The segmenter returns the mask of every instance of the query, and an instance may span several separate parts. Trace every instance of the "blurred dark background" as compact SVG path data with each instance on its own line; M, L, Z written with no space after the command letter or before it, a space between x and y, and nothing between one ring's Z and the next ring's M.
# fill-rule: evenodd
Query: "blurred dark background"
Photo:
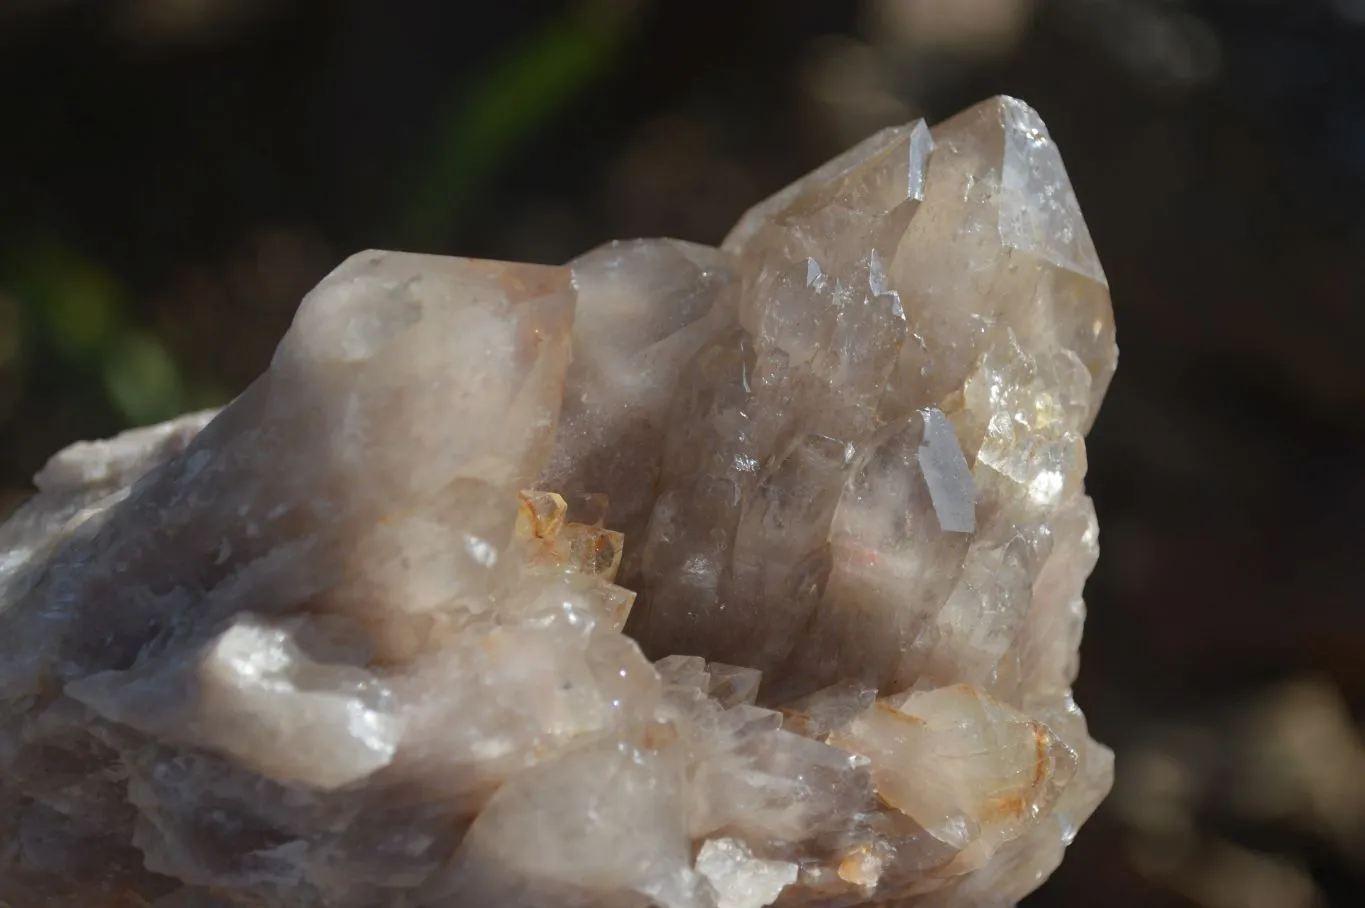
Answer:
M24 496L29 476L62 444L228 400L264 367L300 296L345 254L371 246L558 262L613 236L668 235L716 243L743 208L878 127L924 115L934 121L992 93L1014 93L1039 108L1060 145L1111 281L1122 350L1121 368L1091 441L1091 488L1101 516L1104 555L1088 590L1091 608L1079 694L1097 736L1119 750L1117 789L1031 906L1294 908L1365 905L1365 459L1365 0L884 0L675 0L562 3L437 0L0 0L0 513Z

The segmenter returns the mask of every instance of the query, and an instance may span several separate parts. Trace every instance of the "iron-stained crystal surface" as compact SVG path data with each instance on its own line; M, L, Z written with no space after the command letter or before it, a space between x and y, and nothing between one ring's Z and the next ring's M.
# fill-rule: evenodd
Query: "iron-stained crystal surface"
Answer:
M922 122L883 131L747 212L719 249L666 239L610 243L560 268L375 251L352 256L306 297L267 371L226 408L59 452L37 478L38 494L0 530L0 903L18 908L744 908L861 905L1010 905L1040 885L1111 785L1112 753L1092 740L1071 694L1084 615L1082 587L1098 556L1096 515L1084 491L1085 438L1117 363L1109 289L1057 149L1037 114L1018 100L997 97L929 130Z

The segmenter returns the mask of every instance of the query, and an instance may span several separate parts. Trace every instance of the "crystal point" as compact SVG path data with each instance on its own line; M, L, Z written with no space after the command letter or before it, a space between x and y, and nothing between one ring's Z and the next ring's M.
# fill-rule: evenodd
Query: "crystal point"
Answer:
M48 908L109 906L311 908L748 908L874 904L973 906L1014 903L1044 880L1111 785L1114 754L1093 740L1071 693L1085 612L1082 587L1098 556L1098 523L1084 489L1085 437L1117 363L1108 286L1057 148L1034 110L999 97L931 129L922 122L884 130L746 212L719 249L664 239L608 243L561 268L375 251L352 256L307 295L266 372L226 408L60 451L37 477L38 494L0 528L0 903Z
M945 532L973 533L975 529L975 491L972 477L951 424L939 409L929 408L921 412L924 423L924 438L919 449L918 457L940 527Z

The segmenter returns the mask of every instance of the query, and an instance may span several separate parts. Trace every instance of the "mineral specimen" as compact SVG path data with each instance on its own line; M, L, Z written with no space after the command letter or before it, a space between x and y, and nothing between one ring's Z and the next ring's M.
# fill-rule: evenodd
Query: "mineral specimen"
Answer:
M560 268L371 251L350 258L305 298L268 371L226 409L62 451L37 477L38 495L0 530L0 902L15 908L138 906L751 908L879 902L942 906L1011 904L1038 886L1110 786L1112 754L1093 741L1070 695L1083 619L1082 586L1098 555L1095 514L1083 491L1084 441L1117 361L1107 285L1056 148L1032 109L1000 97L929 130L922 123L885 130L748 212L719 249L666 240L613 243Z

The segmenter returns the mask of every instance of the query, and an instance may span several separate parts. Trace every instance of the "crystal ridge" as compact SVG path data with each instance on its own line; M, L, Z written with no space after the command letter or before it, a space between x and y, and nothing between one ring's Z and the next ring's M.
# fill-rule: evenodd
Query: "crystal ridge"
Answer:
M719 248L666 239L613 242L557 267L375 251L352 256L304 299L268 370L227 407L60 451L37 477L38 494L0 528L0 904L41 908L486 908L745 908L860 905L989 906L1016 903L1045 879L1112 783L1113 753L1093 740L1072 695L1085 612L1083 586L1098 557L1098 522L1084 489L1085 439L1118 362L1108 285L1056 145L1035 111L1014 98L993 98L931 129L922 122L886 129L747 211Z

